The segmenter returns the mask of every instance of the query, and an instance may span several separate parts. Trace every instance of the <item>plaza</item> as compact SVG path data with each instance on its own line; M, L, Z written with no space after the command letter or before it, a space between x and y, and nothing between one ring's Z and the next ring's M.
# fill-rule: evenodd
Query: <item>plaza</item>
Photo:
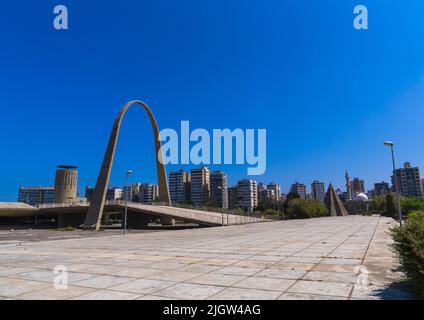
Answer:
M91 231L77 231L74 237L72 231L66 233L68 238L54 237L42 237L42 229L34 242L27 236L21 242L17 235L12 242L0 241L0 298L5 299L135 299L145 300L166 299L215 299L219 300L250 299L282 300L293 299L407 299L411 297L396 285L401 276L396 267L390 247L391 239L388 230L397 224L393 219L376 216L345 216L272 222L194 229L150 232L130 232L125 236L119 234L95 233ZM53 271L59 264L67 269L68 289L55 289L54 280L57 275Z

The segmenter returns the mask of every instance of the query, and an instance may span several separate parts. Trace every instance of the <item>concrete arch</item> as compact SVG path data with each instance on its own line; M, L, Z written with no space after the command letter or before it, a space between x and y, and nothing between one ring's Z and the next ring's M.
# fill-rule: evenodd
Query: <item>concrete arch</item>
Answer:
M153 130L155 143L156 157L157 175L160 201L165 202L166 205L171 205L165 166L163 163L163 156L161 150L161 143L159 139L159 131L156 120L151 110L147 105L147 104L139 100L133 100L124 105L118 114L115 120L104 157L98 177L91 202L90 206L83 224L81 227L86 228L92 228L99 229L105 203L107 190L109 185L110 177L122 120L128 108L134 104L138 104L143 107L148 114Z

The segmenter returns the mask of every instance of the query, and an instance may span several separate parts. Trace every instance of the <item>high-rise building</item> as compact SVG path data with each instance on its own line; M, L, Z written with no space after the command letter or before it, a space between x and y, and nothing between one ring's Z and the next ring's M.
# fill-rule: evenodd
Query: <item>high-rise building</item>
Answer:
M30 205L45 204L54 202L54 187L47 187L37 186L25 187L23 186L19 188L18 202L22 202Z
M190 173L191 182L190 185L190 197L192 202L196 205L203 206L210 197L210 169L207 167L203 167L198 169L192 169Z
M297 193L300 197L302 199L306 199L307 195L307 193L306 186L303 184L298 182L294 182L296 183L292 184L290 192L292 192Z
M94 187L88 186L86 186L85 191L85 197L89 203L90 202L91 202L93 195L94 191Z
M311 184L311 186L312 198L319 201L324 202L326 192L325 191L325 184L316 180Z
M360 193L365 193L365 187L364 180L362 180L358 178L354 178L354 179L351 183L352 196L355 196Z
M397 169L394 171L394 175L392 175L392 184L395 184L395 176L400 194L407 197L416 197L423 198L423 191L421 179L419 169L418 167L411 167L410 163L406 162L403 168Z
M228 196L229 208L232 209L238 208L238 186L236 186L228 188Z
M247 179L243 179L238 182L237 189L237 198L238 200L237 207L243 208L245 211L252 212L254 208L258 205L257 182L253 180Z
M278 184L274 182L270 182L267 186L267 190L274 191L270 193L273 193L272 199L278 201L281 199L281 188L280 184Z
M258 197L258 201L262 201L266 198L267 194L266 193L266 189L263 183L261 182L259 183L258 183L257 187Z
M176 172L171 172L169 175L169 187L171 202L174 203L184 203L190 200L190 184L191 180L190 177L190 173L183 170Z
M138 194L140 189L141 183L135 183L130 185L122 187L122 197L125 201L126 198L128 201L138 201Z
M107 190L106 196L106 200L110 201L115 200L125 199L124 197L123 190L122 188L116 187L112 187ZM87 186L85 189L85 197L89 203L90 202L91 202L93 195L94 191L94 187ZM131 200L129 199L128 199L129 201Z
M390 188L389 183L382 181L384 182L376 183L374 185L374 194L373 192L374 197L379 196L383 196L387 195L390 191Z
M123 189L121 188L116 187L112 187L107 190L106 199L107 200L116 200L123 199Z
M260 194L258 191L258 200L259 198L263 199L276 200L277 198L275 191L276 190L270 189L264 189L266 190L262 190ZM280 197L281 199L281 196Z
M153 203L159 196L158 190L158 186L150 183L143 183L139 185L138 197L138 201L142 203Z
M220 208L226 209L229 207L228 202L228 178L227 174L221 171L213 171L210 176L210 183L211 197L216 205Z

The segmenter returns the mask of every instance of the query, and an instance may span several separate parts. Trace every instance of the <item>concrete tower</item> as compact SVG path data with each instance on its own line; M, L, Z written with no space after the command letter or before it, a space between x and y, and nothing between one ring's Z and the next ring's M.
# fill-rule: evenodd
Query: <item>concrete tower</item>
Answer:
M352 189L350 181L350 177L346 169L345 180L346 178L346 188L347 196L347 200L352 200Z
M78 174L77 167L73 166L64 165L60 165L56 171L54 193L54 203L71 203L75 201L77 197L77 186Z

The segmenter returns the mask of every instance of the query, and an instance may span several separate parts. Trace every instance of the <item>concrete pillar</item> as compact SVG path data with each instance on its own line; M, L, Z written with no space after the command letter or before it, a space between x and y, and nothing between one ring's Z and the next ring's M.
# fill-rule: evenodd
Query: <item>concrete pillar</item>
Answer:
M104 216L104 224L106 225L110 225L110 215L108 214Z
M175 219L164 218L160 218L161 224L164 225L170 225L174 226L176 222L175 223Z

